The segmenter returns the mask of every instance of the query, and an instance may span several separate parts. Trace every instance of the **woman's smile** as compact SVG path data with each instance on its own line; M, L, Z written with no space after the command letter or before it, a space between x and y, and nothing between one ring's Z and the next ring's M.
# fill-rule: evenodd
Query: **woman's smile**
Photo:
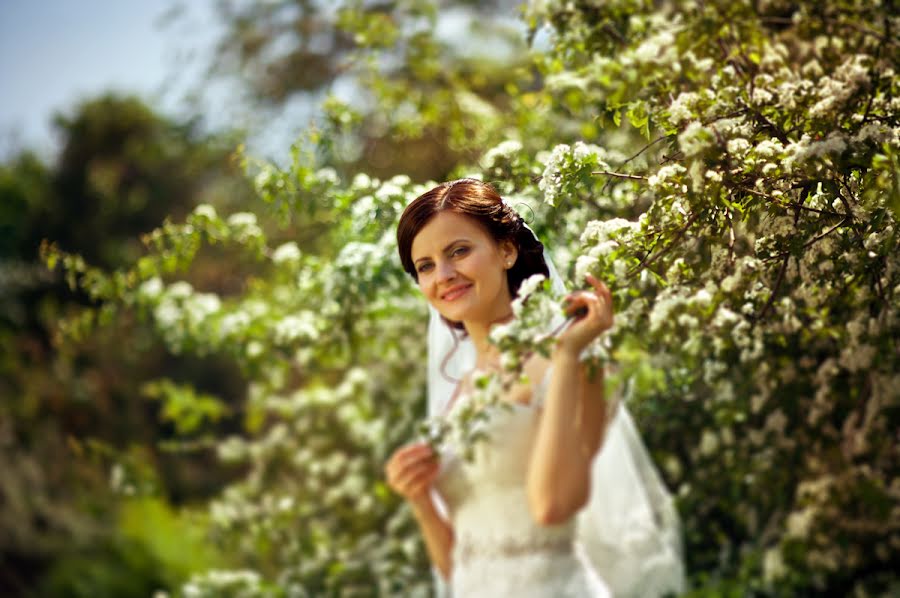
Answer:
M453 301L457 299L467 293L472 286L472 284L462 284L453 287L441 295L441 298L445 301Z
M451 212L441 212L424 225L411 243L411 258L418 276L417 281L422 292L435 308L447 319L454 322L491 322L508 313L510 300L507 278L507 267L515 260L515 246L510 242L501 244L494 240L487 229L476 220L468 216Z

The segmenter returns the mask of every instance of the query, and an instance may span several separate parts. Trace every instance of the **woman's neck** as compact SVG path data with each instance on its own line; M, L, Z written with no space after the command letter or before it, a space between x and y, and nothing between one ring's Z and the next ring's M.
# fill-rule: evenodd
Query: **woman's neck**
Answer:
M484 369L498 365L499 363L500 352L496 346L490 343L489 338L490 329L496 324L507 322L513 318L513 314L511 309L508 314L492 320L483 322L463 322L469 336L472 340L476 351L476 369Z

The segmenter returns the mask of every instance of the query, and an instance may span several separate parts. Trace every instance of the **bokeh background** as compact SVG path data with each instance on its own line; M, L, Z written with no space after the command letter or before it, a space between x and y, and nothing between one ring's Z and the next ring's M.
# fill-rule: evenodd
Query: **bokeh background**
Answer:
M0 12L0 596L315 596L430 595L433 586L426 555L409 510L381 479L389 452L410 439L424 413L424 305L399 267L392 233L400 210L433 182L469 175L493 182L550 245L570 283L589 270L615 288L618 311L611 391L624 393L684 520L691 596L896 595L900 532L897 431L900 396L900 268L896 221L900 207L897 5L891 1L576 2L495 0L99 2L3 2Z

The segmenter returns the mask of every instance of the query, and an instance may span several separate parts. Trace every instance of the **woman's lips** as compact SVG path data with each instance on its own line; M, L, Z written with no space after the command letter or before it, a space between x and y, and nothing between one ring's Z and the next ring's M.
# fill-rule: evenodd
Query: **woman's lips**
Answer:
M464 294L470 289L472 285L471 284L458 288L454 289L442 295L442 299L446 301L452 301L458 298Z

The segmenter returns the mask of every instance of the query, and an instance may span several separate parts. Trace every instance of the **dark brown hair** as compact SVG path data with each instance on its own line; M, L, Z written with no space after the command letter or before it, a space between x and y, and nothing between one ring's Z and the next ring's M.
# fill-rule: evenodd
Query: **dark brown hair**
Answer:
M543 257L543 245L525 225L523 220L511 207L506 204L490 184L472 178L466 178L443 183L419 196L408 205L401 216L397 230L397 245L403 269L418 282L418 276L411 255L411 246L416 236L427 223L440 212L449 211L471 217L484 227L496 242L511 241L518 250L516 262L506 272L511 297L515 298L521 284L526 278L539 273L549 278L549 271ZM445 319L452 328L463 329L462 323L452 322Z

